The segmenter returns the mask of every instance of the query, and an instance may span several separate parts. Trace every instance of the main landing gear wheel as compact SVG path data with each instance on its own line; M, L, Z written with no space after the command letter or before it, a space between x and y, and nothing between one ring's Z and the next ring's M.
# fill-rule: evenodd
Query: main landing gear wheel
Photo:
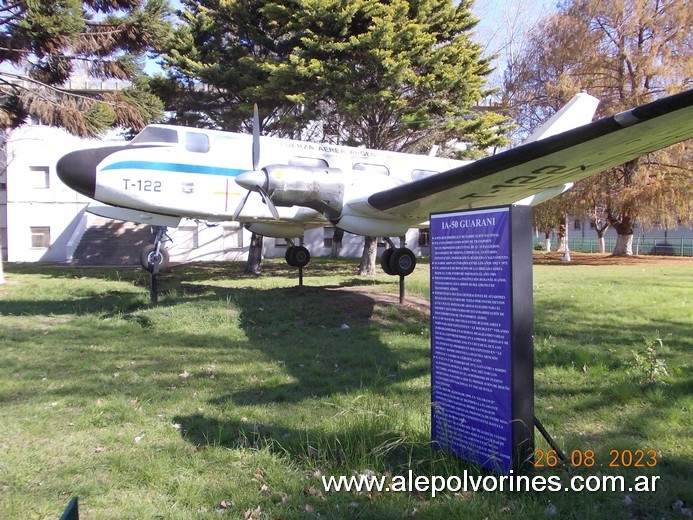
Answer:
M380 264L383 271L388 275L395 275L395 272L391 269L390 264L390 260L395 249L387 248L382 254L380 260Z
M290 246L287 250L285 254L285 259L288 265L295 267L304 267L309 263L310 259L310 254L306 247L300 246Z
M384 252L381 258L381 266L387 274L401 276L408 276L414 271L416 264L416 258L413 252L407 248L398 248L396 249L389 249Z
M165 270L169 263L169 253L164 247L160 247L157 255L155 244L151 244L144 247L141 254L141 258L140 258L142 267L151 273L154 271L154 266L158 261L159 271Z

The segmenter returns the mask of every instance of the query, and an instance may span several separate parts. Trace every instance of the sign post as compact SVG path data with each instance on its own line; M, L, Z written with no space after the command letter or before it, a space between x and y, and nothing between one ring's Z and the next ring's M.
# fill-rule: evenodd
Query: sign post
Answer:
M432 414L432 436L435 444L463 458L503 474L522 470L530 466L534 448L533 331L531 208L523 206L507 206L431 215Z

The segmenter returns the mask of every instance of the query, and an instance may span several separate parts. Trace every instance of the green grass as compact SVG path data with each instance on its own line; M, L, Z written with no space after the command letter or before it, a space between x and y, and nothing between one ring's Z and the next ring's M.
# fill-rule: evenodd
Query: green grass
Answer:
M391 277L359 278L353 262L318 260L306 267L305 288L296 288L296 274L278 262L266 262L263 277L243 276L241 264L199 264L177 267L162 276L159 306L150 306L147 274L136 270L79 269L40 265L6 265L7 281L0 291L0 519L57 518L73 494L79 496L81 518L245 518L323 518L544 518L555 509L557 518L685 518L674 504L693 507L692 376L693 264L653 266L536 266L534 270L535 299L535 413L565 451L593 449L599 462L608 462L610 450L657 449L658 465L651 469L601 469L601 474L661 475L656 493L546 493L477 492L441 494L387 493L380 495L323 492L320 476L372 471L381 474L453 475L486 473L435 450L430 446L430 320L425 309L373 303L368 291L397 293L398 285ZM668 368L656 384L649 384L633 353L646 351L645 337L663 339L655 354ZM428 266L424 264L407 281L407 294L428 297ZM567 470L543 471L569 478ZM537 433L537 448L549 449ZM597 475L596 467L577 474Z

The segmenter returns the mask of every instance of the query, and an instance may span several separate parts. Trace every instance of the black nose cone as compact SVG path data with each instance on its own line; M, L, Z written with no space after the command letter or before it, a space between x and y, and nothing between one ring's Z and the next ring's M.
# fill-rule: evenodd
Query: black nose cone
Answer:
M124 148L122 145L115 147L106 147L75 151L67 154L59 160L56 167L58 176L65 184L74 190L90 198L94 198L96 183L96 167L102 160L111 154Z

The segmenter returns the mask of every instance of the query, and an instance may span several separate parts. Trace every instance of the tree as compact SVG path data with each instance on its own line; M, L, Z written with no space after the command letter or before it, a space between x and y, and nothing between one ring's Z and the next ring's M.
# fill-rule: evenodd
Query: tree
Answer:
M292 64L304 78L318 86L300 97L301 102L319 106L321 115L345 144L407 152L425 152L435 143L445 144L460 138L466 142L468 155L477 155L479 151L504 142L498 130L504 119L494 113L476 114L471 108L484 97L485 78L491 70L488 60L481 56L481 47L471 41L469 32L476 23L469 10L470 2L461 2L456 6L447 0L373 2L369 0L349 1L306 1L308 16L295 19L295 29L301 32L303 49ZM376 237L366 237L359 274L375 274Z
M485 76L491 71L488 60L481 57L481 47L471 41L468 34L476 22L469 12L469 1L455 4L450 0L296 0L289 2L236 0L220 3L214 0L186 1L185 25L178 32L165 62L173 69L172 78L194 84L197 80L213 87L207 96L210 106L192 102L180 116L199 123L234 130L247 120L252 102L256 100L265 116L263 126L270 134L291 135L304 131L310 122L319 121L331 131L323 139L339 140L341 144L408 152L424 152L435 142L446 144L454 138L465 141L469 155L503 142L500 128L505 119L492 113L477 114L472 107L484 97ZM373 253L365 263L368 271L375 268L374 239L370 237L366 251Z
M601 113L614 113L690 87L693 80L693 55L689 28L693 22L693 16L683 0L624 0L616 2L602 2L598 0L572 0L563 6L558 13L545 19L533 35L527 49L515 67L516 75L507 86L523 104L519 114L521 120L537 116L540 105L551 106L557 102L563 103L577 91L586 90L601 99ZM689 222L693 216L693 176L689 168L690 144L683 143L665 150L653 153L579 183L586 209L595 214L604 214L606 222L618 232L618 239L613 255L632 254L633 229L637 222L646 227L672 218L684 223Z
M291 99L291 95L308 88L308 85L296 85L296 78L276 70L279 64L288 60L292 54L294 38L288 29L289 7L280 2L261 0L237 0L222 2L215 0L184 0L180 24L169 41L163 64L168 73L168 77L155 79L155 90L165 101L172 114L170 123L232 131L251 130L252 104L258 104L263 134L296 138L314 116L308 109ZM262 237L252 233L246 272L259 274L261 269L262 249Z
M292 10L300 10L300 2L279 2L267 0L183 0L184 9L181 14L181 22L168 43L168 50L163 59L164 68L168 71L168 78L159 80L159 90L173 114L170 122L233 131L244 129L249 130L254 103L258 105L264 134L295 138L315 115L308 108L297 103L291 96L308 88L308 84L296 84L296 76L279 69L280 64L288 61L295 50L296 38L288 28Z
M166 0L76 0L62 0L57 2L30 0L0 0L0 61L2 68L0 75L0 127L13 128L22 124L30 117L49 125L62 127L75 135L94 136L111 127L140 128L161 116L163 107L160 101L148 91L147 79L141 75L142 66L138 59L150 51L157 51L164 42L171 24L165 19L171 10ZM106 92L73 92L63 86L76 72L94 79L134 80L128 89Z
M533 226L538 232L544 233L545 237L545 249L547 252L551 250L550 241L550 237L551 233L560 229L565 223L565 201L564 203L565 194L548 200L534 207L532 212ZM561 251L564 245L559 244L557 250Z

